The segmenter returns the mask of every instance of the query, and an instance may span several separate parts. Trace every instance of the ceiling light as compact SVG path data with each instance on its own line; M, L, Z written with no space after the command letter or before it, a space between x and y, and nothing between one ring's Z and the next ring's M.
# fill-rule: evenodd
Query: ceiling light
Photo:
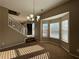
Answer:
M33 18L35 16L32 14L30 14L30 17Z
M34 18L32 18L32 21L34 21Z
M31 19L29 18L31 17L27 16L27 20Z
M37 19L40 19L40 16L37 16Z
M36 18L37 22L40 18L40 16L35 16L35 0L33 0L33 13L28 16L27 15L27 19L31 21L35 21Z

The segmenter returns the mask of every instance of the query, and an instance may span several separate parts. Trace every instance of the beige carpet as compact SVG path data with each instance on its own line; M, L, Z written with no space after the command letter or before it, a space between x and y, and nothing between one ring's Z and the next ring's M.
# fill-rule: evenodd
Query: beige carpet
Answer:
M65 51L63 51L65 50L60 47L52 44L46 43L38 43L36 42L34 43L22 44L14 47L3 50L0 52L0 59L77 59L75 58L74 58L71 56Z

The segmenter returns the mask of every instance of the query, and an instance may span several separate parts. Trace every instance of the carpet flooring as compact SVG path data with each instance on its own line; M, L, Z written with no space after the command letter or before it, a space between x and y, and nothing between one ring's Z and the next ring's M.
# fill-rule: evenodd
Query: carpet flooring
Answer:
M13 47L5 49L0 51L0 59L77 59L71 56L65 51L64 50L64 49L56 45L51 44L47 43L35 42L31 42L33 43L27 43L26 45L26 43Z

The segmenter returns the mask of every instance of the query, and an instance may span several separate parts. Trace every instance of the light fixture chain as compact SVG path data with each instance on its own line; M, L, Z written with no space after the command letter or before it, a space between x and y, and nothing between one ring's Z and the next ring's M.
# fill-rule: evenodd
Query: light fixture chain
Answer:
M33 0L33 13L35 16L35 0Z

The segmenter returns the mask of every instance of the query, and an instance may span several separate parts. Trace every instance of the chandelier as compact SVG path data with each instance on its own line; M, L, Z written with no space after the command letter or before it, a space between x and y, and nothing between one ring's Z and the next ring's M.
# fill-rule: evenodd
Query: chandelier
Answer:
M34 20L39 21L40 17L41 16L36 15L38 16L35 15L35 0L33 0L33 8L32 15L31 13L28 17L27 15L27 20L32 21L36 21Z

